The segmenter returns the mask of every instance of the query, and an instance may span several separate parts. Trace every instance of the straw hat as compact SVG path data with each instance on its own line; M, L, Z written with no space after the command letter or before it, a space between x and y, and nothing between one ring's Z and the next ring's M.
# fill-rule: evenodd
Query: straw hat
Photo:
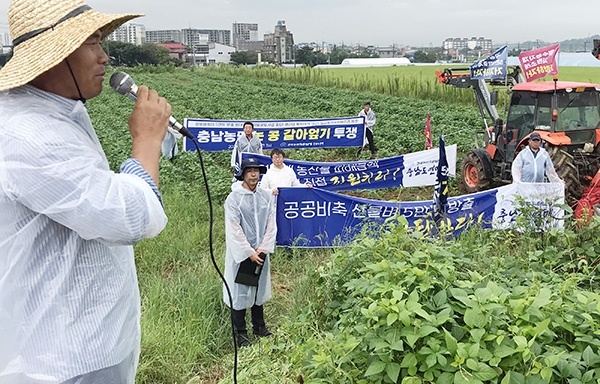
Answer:
M93 10L81 0L12 0L8 13L10 32L13 39L13 56L0 71L0 91L22 86L61 62L77 49L97 30L101 30L103 39L124 23L142 14L104 14Z

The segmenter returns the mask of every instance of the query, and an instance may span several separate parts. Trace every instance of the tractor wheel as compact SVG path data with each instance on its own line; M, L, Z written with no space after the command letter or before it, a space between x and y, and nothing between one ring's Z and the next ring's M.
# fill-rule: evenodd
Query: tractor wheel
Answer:
M579 199L580 199L583 193L583 188L578 170L574 163L574 159L572 155L568 153L565 149L558 146L549 146L547 150L551 158L558 176L562 179L565 184L565 201L569 204L574 204Z
M461 167L462 175L462 181L461 185L464 192L469 193L473 193L491 188L491 180L485 175L484 166L482 162L475 153L471 152L464 157Z

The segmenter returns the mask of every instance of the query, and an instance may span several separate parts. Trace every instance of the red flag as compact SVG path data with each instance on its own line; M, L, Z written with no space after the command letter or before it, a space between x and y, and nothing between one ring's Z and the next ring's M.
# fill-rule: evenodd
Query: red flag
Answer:
M556 59L556 56L559 51L559 44L553 45L523 52L519 56L519 61L523 70L527 82L550 75L554 75L558 74L558 63Z
M430 114L428 113L426 118L425 127L423 133L425 137L425 149L428 150L432 148L432 138L431 131Z

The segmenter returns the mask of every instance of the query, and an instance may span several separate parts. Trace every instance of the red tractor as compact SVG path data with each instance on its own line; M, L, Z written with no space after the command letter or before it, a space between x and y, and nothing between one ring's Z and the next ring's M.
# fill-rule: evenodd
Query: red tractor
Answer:
M439 82L457 87L474 89L480 112L485 122L485 127L483 131L484 147L472 149L465 157L462 163L462 187L466 193L470 193L487 189L511 182L511 165L516 156L528 143L530 134L535 131L540 134L551 157L557 172L565 184L566 201L572 204L582 197L584 190L598 171L600 166L600 84L558 81L533 82L525 83L519 67L511 67L509 77L495 82L512 86L507 116L505 122L500 118L495 106L497 92L490 92L485 81L471 79L469 68L449 69L436 72ZM489 115L493 124L489 127L486 120Z

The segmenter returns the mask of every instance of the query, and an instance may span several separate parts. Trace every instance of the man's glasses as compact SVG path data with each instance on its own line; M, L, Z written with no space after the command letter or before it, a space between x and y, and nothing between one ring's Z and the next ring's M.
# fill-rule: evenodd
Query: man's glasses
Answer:
M535 139L531 139L531 141L541 141L541 139L537 138L533 138Z

